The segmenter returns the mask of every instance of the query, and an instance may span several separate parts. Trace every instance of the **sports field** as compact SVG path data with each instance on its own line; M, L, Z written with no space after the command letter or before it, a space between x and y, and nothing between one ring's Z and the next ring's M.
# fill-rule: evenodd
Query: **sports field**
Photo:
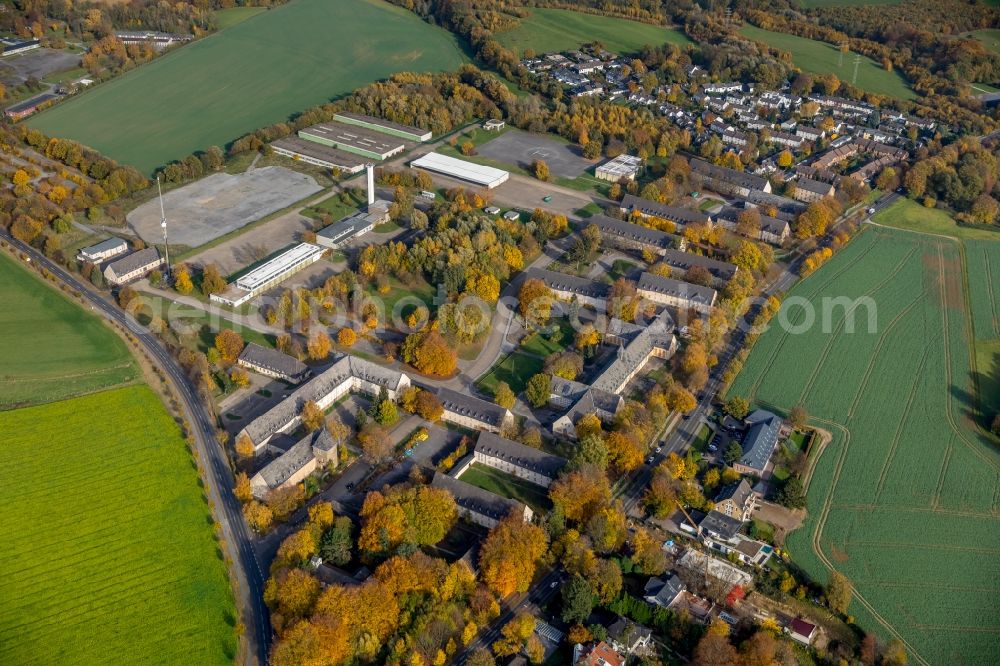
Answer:
M858 592L850 610L863 628L904 640L914 664L993 664L1000 622L995 612L996 580L1000 580L1000 460L996 445L972 427L971 332L964 291L960 247L951 240L871 226L818 271L792 289L771 329L761 337L729 394L747 396L760 404L782 410L803 403L818 427L831 431L834 440L818 456L808 488L808 517L803 528L792 533L787 544L792 556L816 581L825 582L832 567L849 576ZM862 305L853 310L855 328L850 334L844 307L832 308L833 316L823 318L823 298L871 298L877 312L872 333L867 326L872 309ZM802 324L808 316L792 296L802 297L816 309L816 324L794 335L777 326L783 316L793 324Z
M131 386L49 404L0 413L0 431L4 432L4 465L0 467L0 502L5 507L0 533L5 548L0 567L4 593L0 597L0 662L8 664L120 664L229 664L235 651L234 608L225 571L212 536L212 519L198 486L198 477L179 431L149 387Z
M497 33L496 37L502 45L521 54L528 47L539 53L566 51L579 48L583 44L595 41L601 42L607 50L617 53L636 53L645 45L660 45L664 43L684 45L691 41L679 30L622 19L606 17L560 9L531 8L531 15L521 20L520 25L511 30Z
M84 310L44 284L24 267L4 253L0 253L0 351L0 410L28 404L52 401L117 385L137 379L139 372L124 343L94 315Z
M739 31L745 36L756 41L764 42L773 47L790 53L794 64L803 71L815 74L835 74L840 80L850 83L853 78L855 54L843 54L842 63L839 50L834 45L785 33L769 31L747 24ZM914 99L915 95L906 82L898 73L885 71L882 66L863 56L858 67L857 82L858 87L874 93L908 100Z
M33 118L29 124L49 134L76 139L148 174L162 164L213 145L221 146L247 132L288 118L293 114L400 71L434 71L454 69L466 59L454 35L425 22L412 13L379 0L293 0L287 4L180 49L100 86Z
M918 232L943 235L961 239L1000 242L1000 227L958 225L947 211L935 208L928 208L907 198L899 198L889 206L879 211L872 219L879 224Z

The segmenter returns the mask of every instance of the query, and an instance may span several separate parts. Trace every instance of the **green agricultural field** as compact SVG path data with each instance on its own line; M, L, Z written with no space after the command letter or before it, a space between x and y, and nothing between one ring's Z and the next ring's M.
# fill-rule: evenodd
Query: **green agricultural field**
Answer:
M1000 238L996 241L966 241L965 245L973 323L976 338L982 340L1000 338Z
M162 164L213 145L221 146L254 129L287 119L290 115L400 71L437 71L454 69L466 59L455 36L425 22L412 13L379 0L293 0L287 4L184 47L34 117L29 124L49 134L75 139L148 174Z
M1000 577L1000 455L996 444L973 427L974 385L971 375L970 324L962 277L961 247L953 240L872 227L866 229L826 265L792 289L771 329L762 335L729 393L781 411L802 403L812 416L812 425L832 432L833 439L818 456L808 487L808 517L803 528L792 533L787 544L792 557L818 582L826 582L831 567L844 572L858 592L850 610L862 628L904 640L916 664L995 664L996 634L995 589L986 583ZM874 308L862 304L854 310L854 332L850 334L844 307L833 307L831 316L823 318L823 298L870 298ZM817 322L794 335L778 326L782 318L795 325L808 319L801 298L813 306Z
M548 511L552 506L545 489L514 476L482 464L474 463L460 477L462 481L494 493L498 495L519 501L531 507L534 512L539 513Z
M218 30L223 30L230 28L244 21L268 10L266 7L232 7L227 9L216 10L215 13Z
M515 352L500 360L491 368L489 372L476 382L476 387L491 396L495 394L496 387L501 381L506 382L515 394L520 394L524 389L529 379L534 375L542 371L543 360L536 356Z
M133 381L138 377L139 371L126 346L117 335L103 324L99 317L84 310L48 286L7 254L0 253L0 322L0 410L18 406L56 400Z
M981 406L988 425L996 414L1000 414L1000 339L991 341L977 341L976 346L976 365L979 378L979 389L982 402Z
M217 664L232 664L236 648L235 611L224 563L212 532L212 517L199 489L198 475L179 429L161 405L159 398L146 386L131 386L0 414L0 432L4 433L4 464L0 470L0 502L5 510L0 532L5 554L0 559L0 664Z
M765 43L775 48L791 53L794 64L804 71L816 74L833 74L843 81L851 82L853 78L855 54L844 54L840 65L840 52L834 45L785 33L769 31L747 24L739 31L745 36L756 41ZM915 95L906 82L898 73L885 71L881 66L870 59L863 57L858 68L857 86L873 93L909 100L914 99Z
M874 215L871 219L876 223L901 229L931 234L938 234L962 239L1000 242L1000 226L994 229L984 226L959 225L946 211L934 208L927 208L909 199L900 198Z
M560 9L532 8L529 16L521 20L520 25L513 29L495 35L502 45L519 53L529 48L539 53L574 50L586 43L600 41L608 51L619 53L637 53L645 45L677 44L682 46L692 42L679 30L622 19L606 17Z

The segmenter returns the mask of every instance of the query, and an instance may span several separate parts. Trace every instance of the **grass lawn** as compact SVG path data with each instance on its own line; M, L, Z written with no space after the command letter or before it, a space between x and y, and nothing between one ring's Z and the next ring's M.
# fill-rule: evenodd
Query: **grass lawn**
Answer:
M868 226L817 272L791 288L782 316L793 325L804 323L806 309L792 301L812 303L817 316L814 325L793 333L775 325L759 338L731 392L782 412L801 403L813 417L811 423L830 432L834 438L815 459L807 497L808 516L802 528L790 534L786 544L794 560L816 581L825 582L833 568L850 578L857 595L849 610L863 630L902 638L923 663L991 664L995 657L994 615L995 595L981 580L1000 577L1000 515L997 511L997 488L1000 484L1000 451L994 442L972 427L971 324L961 272L961 247L953 240ZM871 299L877 307L874 327L860 306L853 331L848 333L844 308L835 308L832 316L822 316L824 298ZM928 596L925 585L933 578L936 594Z
M95 315L72 303L6 254L0 253L0 322L0 409L57 400L134 381L139 377L139 371L124 342Z
M996 53L1000 54L1000 29L981 29L967 34L976 39L982 43L984 47Z
M561 318L556 321L559 327L558 341L553 340L550 336L535 332L526 336L521 346L524 351L544 357L556 352L560 352L572 345L575 337L575 332L569 322L565 318Z
M497 33L496 37L503 46L521 53L528 47L539 53L574 50L586 43L600 41L607 50L617 53L636 53L645 45L659 45L666 43L685 45L692 42L679 30L622 19L606 17L560 9L531 8L529 17L521 19L519 26L511 30Z
M161 165L212 145L223 145L254 129L287 119L290 115L339 96L400 71L451 71L467 60L459 41L451 34L424 21L411 12L378 0L295 0L257 17L195 42L81 94L33 118L30 125L51 135L75 139L148 174Z
M266 7L231 7L231 8L215 10L216 22L219 30L224 30L232 27L250 18L266 11Z
M704 453L712 436L712 431L708 425L702 425L698 432L696 437L691 446L692 450L696 451L700 453Z
M201 309L174 302L164 298L143 293L142 297L148 307L137 312L137 320L146 325L154 314L170 322L173 329L190 348L205 352L214 345L215 335L222 329L236 330L246 342L253 342L272 349L276 343L274 337L247 327L238 325L223 317L212 318L208 313Z
M341 198L341 194L330 196L315 204L303 210L302 214L315 219L324 214L328 214L336 221L356 212L359 211L365 200L363 195L359 198L345 192L347 203Z
M597 203L590 203L583 207L574 211L574 215L584 219L589 218L596 214L603 214L603 209Z
M0 429L4 434L4 464L0 470L0 500L5 510L0 532L5 548L0 563L3 592L0 596L0 662L7 664L114 664L124 660L131 664L232 664L236 648L235 611L224 563L212 532L212 517L200 490L198 475L179 430L149 387L135 385L53 403L0 413Z
M543 366L543 360L535 356L522 353L515 352L498 361L489 372L476 382L476 387L482 391L492 396L495 392L496 386L502 381L507 383L515 394L520 394L531 377L541 371Z
M506 498L517 500L531 507L534 512L547 512L552 506L545 489L514 476L485 465L474 462L460 477L462 481L489 491Z
M874 222L888 226L927 233L938 234L964 239L1000 241L1000 229L995 230L985 227L977 227L958 224L946 211L934 208L927 208L909 199L901 198L886 208L881 210L871 218Z
M834 74L843 81L850 82L853 78L855 54L843 54L843 64L839 64L841 59L839 51L834 45L785 33L769 31L747 24L740 31L745 37L765 43L775 48L791 53L794 64L804 71L816 74ZM870 59L862 57L858 70L857 86L871 92L907 100L914 99L915 95L906 82L898 73L885 71L881 66Z
M637 268L637 264L629 261L619 259L614 261L612 265L611 270L607 273L607 277L613 282L617 280L618 278L626 276L631 270Z
M422 278L412 284L404 284L394 277L390 277L388 281L390 288L389 292L385 294L378 294L374 283L367 287L366 291L370 297L381 303L386 317L390 320L399 302L404 298L417 299L433 311L433 301L435 293L434 287ZM402 315L407 316L418 303L405 303L400 306Z

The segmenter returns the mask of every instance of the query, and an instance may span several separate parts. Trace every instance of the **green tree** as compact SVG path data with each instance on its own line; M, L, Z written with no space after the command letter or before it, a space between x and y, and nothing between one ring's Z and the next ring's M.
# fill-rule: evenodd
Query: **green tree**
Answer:
M738 460L742 457L743 453L742 447L738 441L731 441L725 451L723 457L727 464L731 464Z
M725 403L724 411L733 417L742 420L746 416L749 411L749 406L748 401L744 398L739 396L735 396Z
M806 503L806 494L802 484L798 477L793 476L786 480L786 481L776 495L776 500L782 505L786 507L795 509L804 507Z
M594 603L594 593L589 583L580 576L576 574L562 590L562 609L561 618L569 624L580 623L587 619L592 611Z
M579 468L585 465L594 465L603 470L607 469L608 461L608 449L603 439L598 434L592 434L583 438L574 449L570 461L571 466L575 468Z
M513 407L516 402L516 396L507 383L500 381L497 386L494 393L494 400L497 405L509 409Z
M551 381L549 375L543 373L539 373L530 378L525 388L525 396L530 404L535 408L539 408L547 404L551 391Z
M320 540L319 551L322 558L326 561L338 566L342 566L350 562L353 544L352 539L353 524L347 516L341 516L336 519L333 525L326 530Z

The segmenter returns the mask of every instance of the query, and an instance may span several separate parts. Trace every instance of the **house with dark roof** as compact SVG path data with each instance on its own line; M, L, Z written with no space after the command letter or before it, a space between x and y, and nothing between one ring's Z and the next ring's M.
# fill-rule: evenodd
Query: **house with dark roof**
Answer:
M796 182L796 184L793 195L795 199L804 202L809 203L817 201L829 196L833 196L835 192L835 188L833 184L805 177L800 177Z
M644 588L644 593L643 598L648 603L666 608L670 607L686 588L685 585L676 574L672 574L667 578L653 577L648 580Z
M541 268L532 268L525 272L525 279L537 279L542 281L553 293L557 298L568 301L575 300L581 305L602 309L606 306L606 302L612 285Z
M728 282L736 274L738 267L730 263L691 253L673 249L667 249L662 254L664 263L676 270L685 271L697 266L705 269L720 283Z
M515 500L505 498L473 485L436 471L430 486L448 491L455 500L460 515L466 517L474 523L490 529L494 527L503 519L512 514L519 516L526 522L530 521L533 515L531 508Z
M733 463L733 468L742 474L751 474L759 477L762 476L777 444L782 421L778 416L766 410L759 409L748 415L744 421L747 428L742 441L743 454L739 460Z
M114 286L121 286L141 278L163 265L164 261L155 247L150 247L132 253L107 265L103 273L107 283Z
M760 213L760 230L755 239L776 245L782 244L791 234L790 225L788 221ZM716 220L719 225L728 230L735 231L739 215L744 209L733 206L727 206L716 214Z
M651 630L630 620L619 616L616 620L606 627L607 631L607 640L616 651L629 655L643 654L648 650L652 640L652 634Z
M658 304L683 309L693 309L702 313L709 313L716 302L717 294L715 289L660 276L647 272L643 272L636 285L638 295Z
M442 420L464 427L498 433L505 427L513 423L514 418L512 413L507 409L465 393L442 387L438 389L437 396L444 409Z
M817 626L801 618L796 618L791 621L786 628L790 638L807 646L812 644L817 632Z
M744 196L753 191L771 192L771 186L768 180L759 176L715 165L693 157L689 162L692 173L700 176L706 186L720 193L740 196Z
M656 254L661 254L673 244L671 235L664 232L603 215L593 215L588 221L600 230L603 240L613 246L629 250L648 250Z
M713 510L743 521L749 520L757 504L757 499L750 485L744 478L738 482L730 484L722 488L715 497Z
M318 468L328 465L336 466L338 462L338 452L336 444L326 429L322 428L305 436L285 452L269 463L253 476L250 481L253 496L263 501L271 491L292 486L300 482Z
M266 348L256 343L251 342L246 345L238 358L239 365L266 376L279 379L294 384L302 383L309 375L311 370L304 363L293 357L275 349Z
M620 210L627 215L636 215L647 218L657 218L673 222L679 229L689 224L703 224L711 227L712 221L711 217L697 210L667 205L632 195L626 193L620 204Z
M550 485L567 462L564 458L546 453L538 449L500 437L490 432L480 432L473 453L475 462L494 468L546 488Z
M324 410L349 392L358 392L373 396L379 394L382 388L386 389L390 399L396 399L397 395L411 384L409 377L401 372L378 365L370 361L349 355L341 355L331 366L298 388L286 398L252 421L239 432L238 437L248 436L257 452L261 452L274 435L281 433L292 433L301 423L301 411L306 402L314 402Z

